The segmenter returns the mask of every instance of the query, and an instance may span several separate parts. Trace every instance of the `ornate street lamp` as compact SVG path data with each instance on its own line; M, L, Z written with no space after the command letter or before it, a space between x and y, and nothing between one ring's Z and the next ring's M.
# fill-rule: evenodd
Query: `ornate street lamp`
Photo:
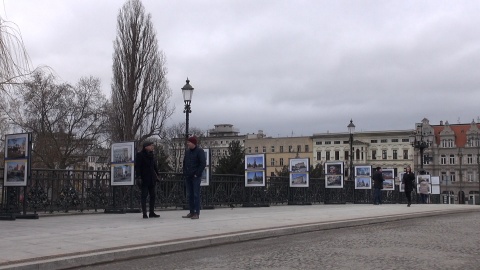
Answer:
M185 106L183 111L186 115L186 128L185 137L186 137L185 141L188 139L189 135L189 115L191 112L191 108L190 106L193 94L193 92L194 88L189 84L189 80L187 76L186 84L181 88L184 100Z
M349 125L346 127L348 127L349 135L350 153L350 162L349 177L352 182L354 180L353 175L353 155L354 157L353 148L353 135L355 131L355 126L353 123L352 119L351 118Z
M423 125L423 123L419 123L418 125L417 123L416 130L411 134L409 139L411 144L415 149L419 149L420 153L420 167L419 174L425 174L425 172L423 168L424 162L424 150L429 147L430 144L432 140L433 142L433 134L429 131L425 131Z

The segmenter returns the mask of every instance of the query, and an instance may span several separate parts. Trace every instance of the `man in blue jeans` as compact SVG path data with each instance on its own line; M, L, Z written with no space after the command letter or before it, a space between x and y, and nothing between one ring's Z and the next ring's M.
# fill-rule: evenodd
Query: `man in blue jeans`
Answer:
M190 212L185 216L181 216L184 218L199 219L201 202L200 195L200 186L202 174L205 168L206 164L206 158L205 153L203 149L197 146L197 138L194 136L187 139L187 150L186 148L183 164L183 171L185 179L186 190L189 203L189 208Z
M381 194L383 187L383 182L386 180L384 180L381 167L377 167L375 172L374 173L372 178L374 182L374 186L373 184L374 190L374 204L377 205L382 204L382 194Z

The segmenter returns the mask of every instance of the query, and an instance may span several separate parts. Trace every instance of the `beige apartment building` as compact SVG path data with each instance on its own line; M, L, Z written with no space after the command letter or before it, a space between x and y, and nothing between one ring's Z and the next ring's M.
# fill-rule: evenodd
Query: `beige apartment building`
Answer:
M276 137L278 138L266 137L256 138L250 137L245 140L245 154L265 154L266 172L266 176L274 176L281 171L283 167L289 165L289 160L295 158L309 158L311 164L312 156L312 137L308 136L302 137Z

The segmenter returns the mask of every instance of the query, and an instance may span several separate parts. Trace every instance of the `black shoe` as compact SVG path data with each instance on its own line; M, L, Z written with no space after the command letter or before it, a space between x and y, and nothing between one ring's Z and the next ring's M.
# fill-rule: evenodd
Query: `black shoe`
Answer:
M150 218L158 218L161 216L159 215L158 215L153 212L152 211L149 215Z
M190 218L194 215L191 213L187 214L186 216L182 216L182 218Z
M146 219L150 218L148 217L147 214L143 214L143 218Z
M409 207L410 207L411 204L410 203L406 206Z
M199 215L197 214L193 214L195 215L192 215L191 219L199 219Z

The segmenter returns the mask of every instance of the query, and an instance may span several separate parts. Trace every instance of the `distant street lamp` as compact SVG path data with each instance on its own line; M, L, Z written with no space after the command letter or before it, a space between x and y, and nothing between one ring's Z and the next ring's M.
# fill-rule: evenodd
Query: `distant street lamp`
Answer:
M194 88L189 84L189 80L187 76L186 84L181 88L184 100L185 106L183 111L186 115L186 124L185 141L188 140L189 134L189 115L191 112L191 106L190 106L193 94L193 92Z
M416 130L410 136L410 142L412 146L416 149L419 149L420 153L420 167L419 174L425 174L425 172L423 168L424 162L424 150L429 147L430 144L433 140L433 134L429 131L424 131L423 123L419 123L418 125L417 123Z
M350 166L349 173L349 177L352 182L354 180L353 175L353 155L354 157L353 148L353 135L355 131L355 126L353 123L352 119L351 118L349 125L346 127L348 127L349 135L350 153L350 163L349 168Z

